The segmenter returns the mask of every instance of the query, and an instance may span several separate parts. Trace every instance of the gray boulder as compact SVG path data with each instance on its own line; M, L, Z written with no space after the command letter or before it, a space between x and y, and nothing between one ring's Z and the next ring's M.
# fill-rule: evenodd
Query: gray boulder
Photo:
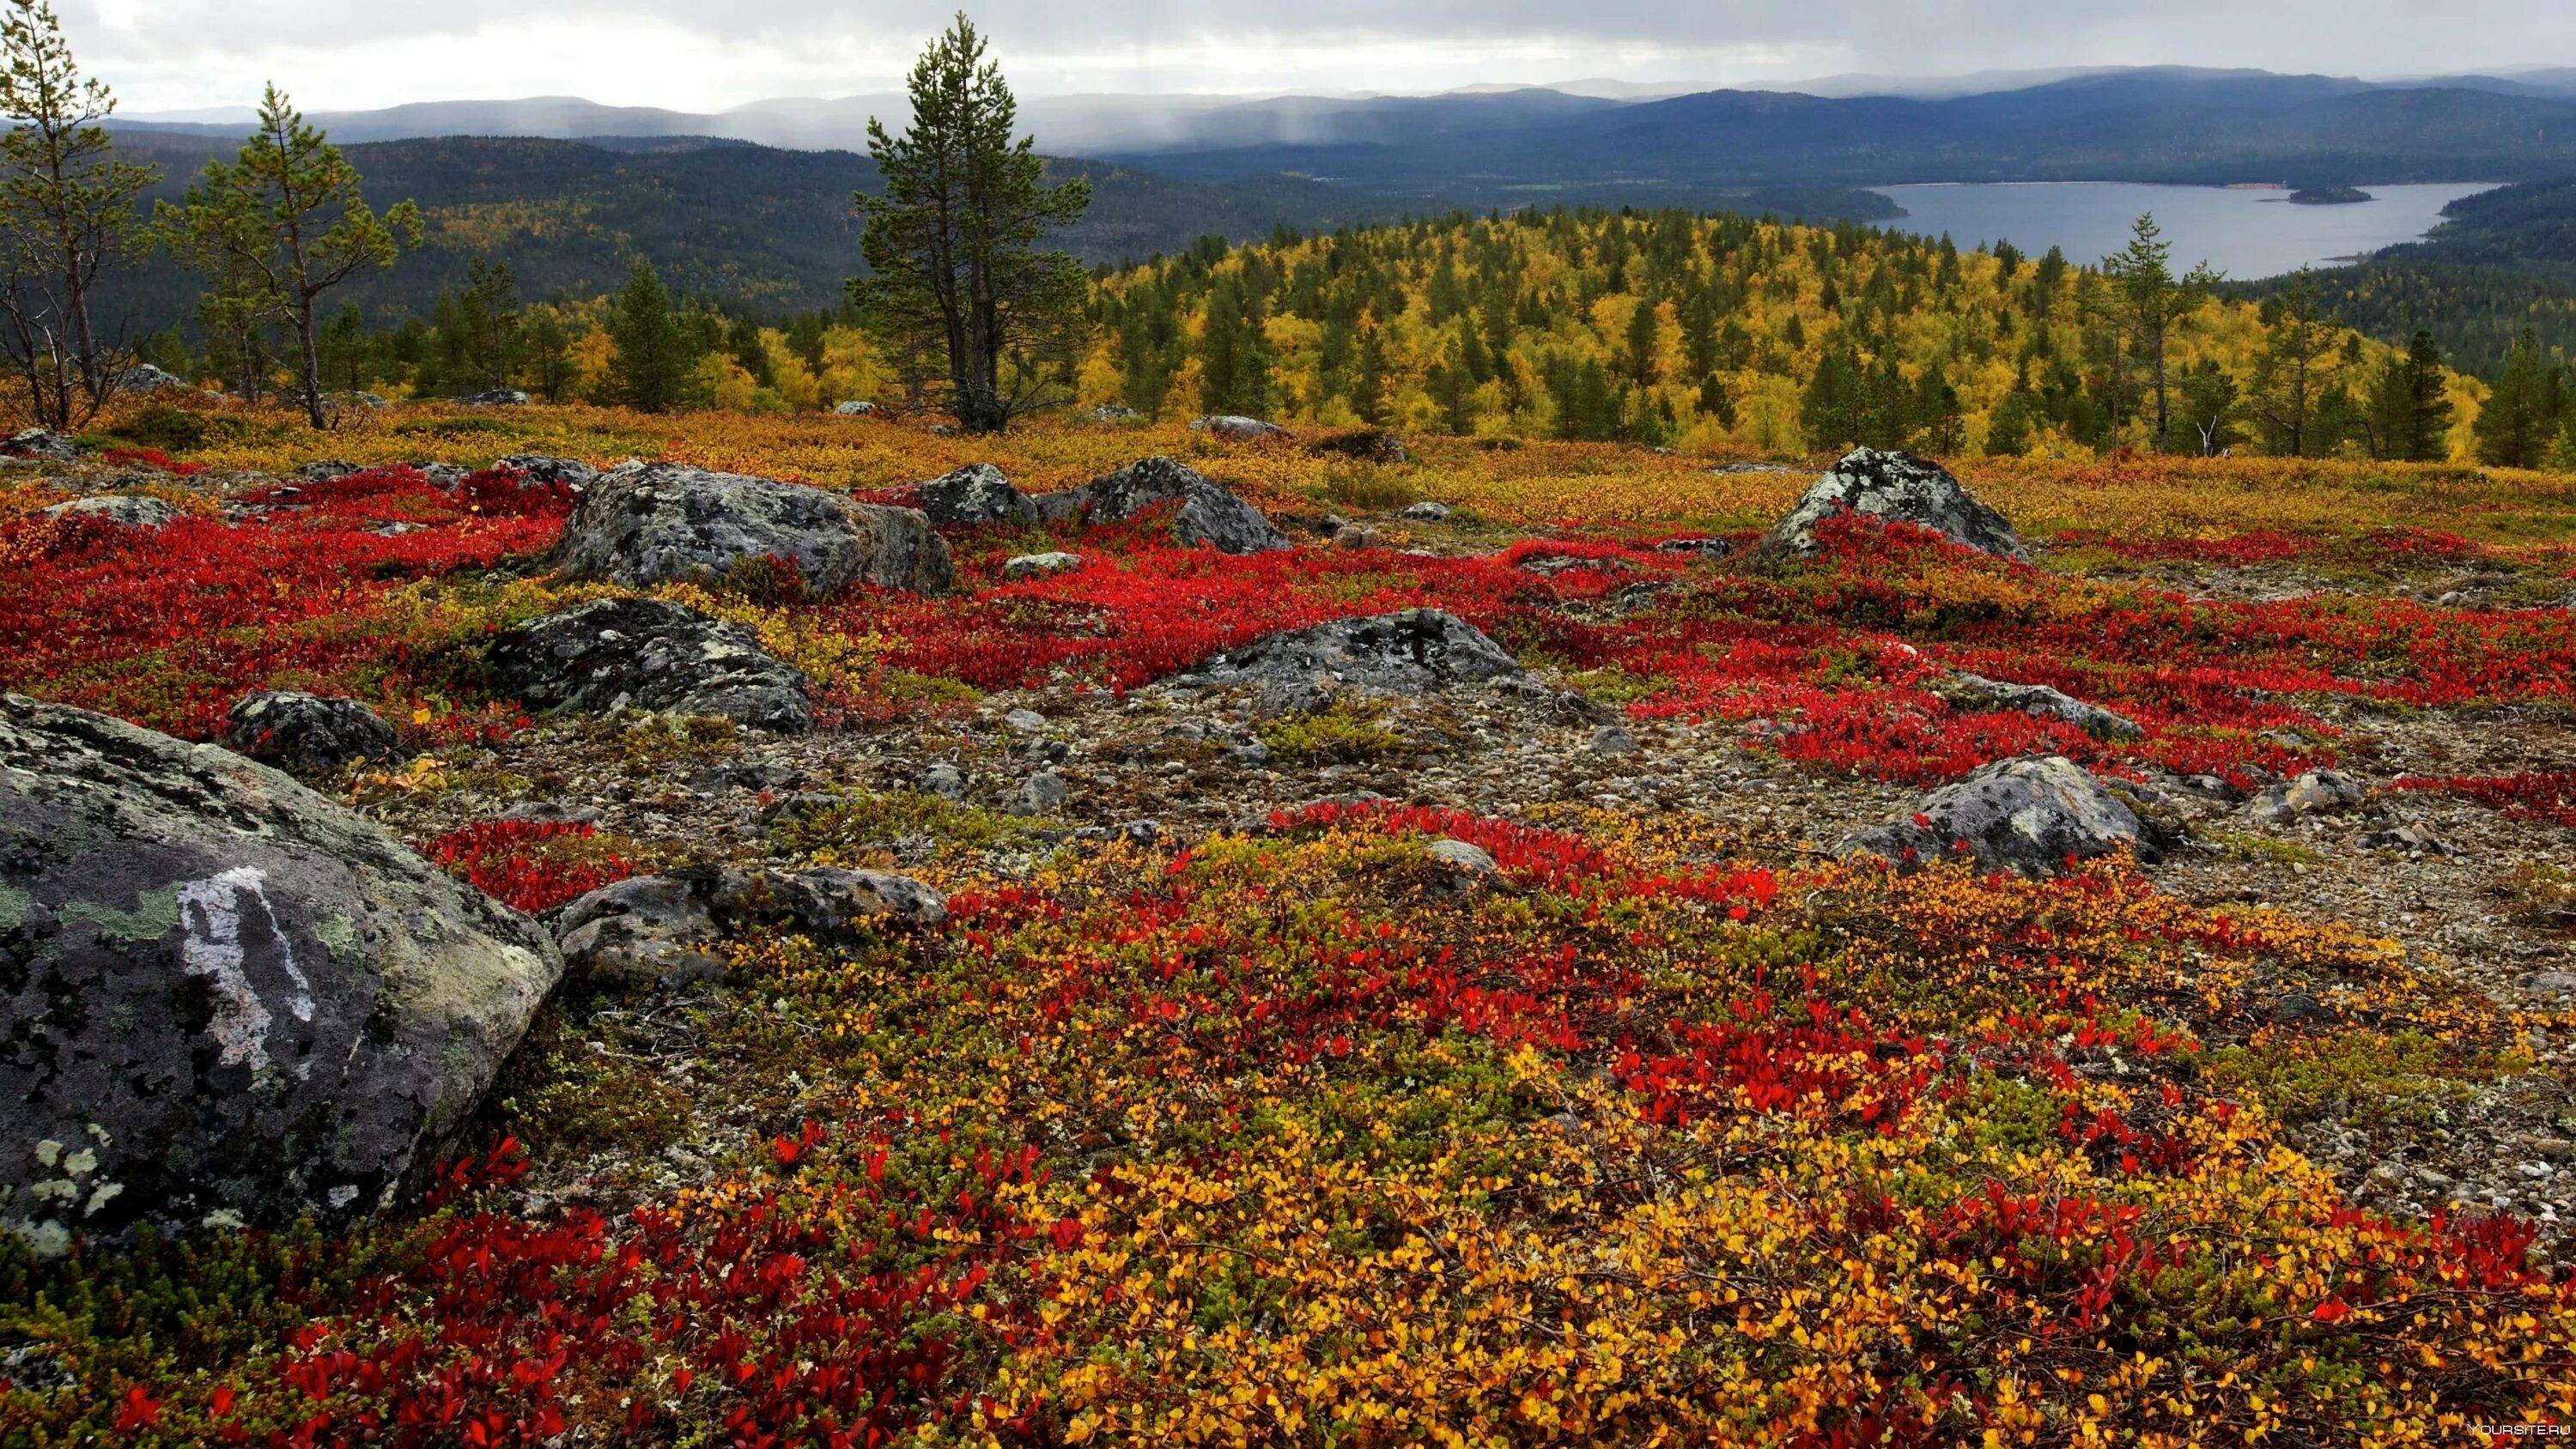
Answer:
M145 394L171 389L190 389L190 385L174 374L154 364L138 363L117 374L113 388L120 393Z
M1398 517L1410 521L1439 521L1447 519L1455 510L1452 505L1432 500L1425 500L1411 505L1401 510Z
M321 459L305 463L297 469L297 477L312 482L327 482L364 471L360 465L339 459Z
M1948 472L1936 464L1907 453L1861 448L1851 451L1817 481L1761 541L1765 551L1809 555L1816 552L1815 525L1844 511L1932 528L1969 547L2006 558L2022 559L2024 552L2009 522L1998 512L1974 498Z
M576 459L534 454L513 454L496 459L496 466L509 468L523 475L528 482L536 484L562 484L577 492L588 488L600 478L599 470L589 464Z
M2080 861L2127 847L2148 864L2161 860L2163 854L2135 812L2086 771L2061 756L1998 761L1918 798L1907 817L1846 837L1838 854L1878 854L1908 873L1936 860L1970 857L1985 871L2016 871L2036 879L2063 869L2069 858Z
M1185 547L1208 546L1230 555L1286 550L1294 545L1259 512L1201 474L1167 457L1155 456L1075 488L1037 496L1034 502L1042 522L1125 522L1158 507L1175 504L1172 538Z
M335 771L355 763L390 758L400 750L395 729L365 705L353 699L274 690L244 696L230 707L224 743L236 752L281 768L306 772Z
M532 400L530 395L522 390L507 388L501 388L480 392L460 399L468 406L481 407L528 405Z
M933 523L943 525L1029 524L1037 519L1037 511L1029 496L1011 484L999 469L988 463L974 463L918 485L920 507Z
M947 920L946 898L913 878L880 871L823 868L788 873L755 867L693 867L669 875L629 878L561 906L551 920L571 976L590 985L672 987L722 976L727 964L721 938L753 930L776 930L806 936L823 944L849 947L867 930L889 927L932 928Z
M166 1229L284 1224L306 1212L337 1220L384 1205L449 1149L562 969L553 945L534 923L435 870L377 826L276 772L212 745L195 746L82 711L0 695L0 1222L50 1253L77 1231L116 1233L146 1221Z
M2056 718L2104 740L2134 739L2144 734L2141 726L2122 715L2074 698L2052 687L1999 681L1971 673L1958 673L1936 685L1934 690L1956 706L1980 710L2017 711L2038 717Z
M1418 609L1370 617L1346 619L1266 636L1174 677L1170 683L1184 689L1250 685L1300 688L1324 679L1335 685L1395 694L1421 695L1463 684L1525 674L1522 667L1480 630L1443 610Z
M947 545L918 510L864 504L823 489L666 463L608 475L586 491L568 522L554 560L564 578L608 580L634 587L723 575L735 562L775 556L795 562L807 587L827 593L858 582L926 594L946 594L954 585L954 566Z
M847 416L860 416L872 414L876 409L874 402L863 400L843 400L837 404L834 410L836 415Z
M77 459L81 454L79 444L70 435L48 431L42 428L28 428L0 441L0 454L24 458L67 460Z
M1100 425L1116 425L1140 420L1143 415L1136 410L1120 404L1104 403L1075 415L1080 420Z
M1260 419L1237 415L1207 415L1195 419L1188 425L1191 431L1239 440L1254 440L1289 437L1287 429Z
M150 495L126 494L82 497L41 509L42 516L52 519L90 518L135 528L158 528L176 521L180 514L178 509L166 500Z
M498 634L487 657L496 684L537 711L603 713L626 707L720 717L783 735L810 732L813 722L806 676L764 652L751 631L667 601L627 598L596 600Z

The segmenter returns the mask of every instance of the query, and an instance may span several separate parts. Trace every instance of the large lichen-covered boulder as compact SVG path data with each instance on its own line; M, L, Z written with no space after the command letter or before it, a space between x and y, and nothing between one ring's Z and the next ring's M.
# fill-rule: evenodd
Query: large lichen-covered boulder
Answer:
M864 504L824 489L667 463L607 474L583 493L553 558L561 577L639 586L721 577L738 563L780 557L794 562L806 587L825 593L859 583L938 596L954 589L954 565L946 544L919 510Z
M606 713L625 708L721 717L778 734L802 734L814 727L806 675L763 651L752 631L662 599L601 599L537 619L495 636L486 655L496 684L537 712Z
M1206 546L1235 555L1291 549L1292 543L1258 511L1206 477L1168 457L1154 456L1072 489L1039 495L1033 500L1040 519L1047 522L1115 523L1128 521L1159 507L1173 504L1173 540L1186 547Z
M0 1221L46 1252L62 1249L71 1233L285 1223L304 1213L339 1219L386 1203L448 1150L562 970L555 948L535 923L440 873L373 824L277 772L212 745L192 745L83 711L0 694Z
M1338 620L1262 637L1171 678L1173 687L1191 689L1239 685L1294 686L1321 679L1336 685L1393 694L1422 695L1465 684L1524 674L1523 667L1481 630L1443 610L1416 609L1382 615Z
M1845 512L1933 529L1968 547L2006 558L2020 559L2025 555L2008 519L1967 492L1955 478L1937 464L1904 452L1857 448L1838 461L1765 536L1760 546L1766 552L1807 555L1817 551L1816 524Z
M2129 806L2083 768L2061 756L1999 760L1918 798L1907 816L1845 838L1838 853L1878 855L1906 873L1938 860L1972 858L1983 870L2016 872L2035 878L2055 873L2072 861L2088 860L2126 847L2148 864L2163 858L2154 833Z

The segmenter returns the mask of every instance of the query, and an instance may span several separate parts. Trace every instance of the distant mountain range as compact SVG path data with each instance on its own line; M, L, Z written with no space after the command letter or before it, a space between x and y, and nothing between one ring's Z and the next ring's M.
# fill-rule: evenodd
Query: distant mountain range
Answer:
M1592 202L1883 220L1902 214L1883 196L1857 188L1898 182L2080 179L2321 184L2446 180L2513 181L2576 176L2576 69L2398 83L2257 72L2157 68L1914 81L1919 96L1720 89L1665 97L1603 81L1410 97L1065 97L1028 102L1022 121L1052 156L1056 174L1089 176L1096 199L1064 244L1089 263L1111 263L1178 251L1208 233L1234 239L1450 209ZM511 260L529 297L596 295L614 287L637 255L649 256L681 290L766 314L833 305L858 256L851 195L878 183L855 141L867 115L897 112L898 97L766 102L715 115L604 106L573 98L432 103L316 116L349 151L379 204L414 197L432 218L430 251L348 292L377 317L420 312L480 254ZM242 122L202 116L117 122L120 149L161 161L173 196L205 160L238 144ZM125 286L118 301L134 326L157 327L186 313L194 285L163 264ZM2478 265L2565 239L2537 223L2480 231ZM1816 89L1892 89L1899 83L1845 76Z
M1581 79L1552 86L1482 86L1431 96L1076 95L1025 99L1021 121L1051 154L1170 160L1160 169L1209 179L1292 169L1376 189L1438 193L1595 181L1625 187L2055 179L2379 181L2525 179L2576 159L2576 67L2395 81L2176 67L2004 71L1954 77L1833 76L1790 87L1715 88ZM573 97L428 102L314 115L342 143L458 135L719 137L790 149L862 149L869 117L904 118L899 94L761 101L715 113L604 105ZM132 116L122 126L215 136L239 135L247 110Z

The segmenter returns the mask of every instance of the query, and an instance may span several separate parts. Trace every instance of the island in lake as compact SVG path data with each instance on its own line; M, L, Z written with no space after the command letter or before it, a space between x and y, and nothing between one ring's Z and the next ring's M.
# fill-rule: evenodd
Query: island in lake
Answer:
M2287 198L2292 204L2315 205L2335 205L2368 202L2375 199L2371 194L2356 187L2340 185L2300 187Z

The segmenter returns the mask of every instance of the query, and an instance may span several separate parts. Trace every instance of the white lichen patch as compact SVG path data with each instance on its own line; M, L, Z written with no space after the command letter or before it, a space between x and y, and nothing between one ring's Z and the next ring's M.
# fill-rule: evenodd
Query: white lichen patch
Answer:
M264 1042L275 1017L249 980L242 936L246 902L256 903L278 945L281 965L291 984L284 1005L299 1021L311 1021L314 1005L310 983L296 963L286 935L266 897L264 874L254 867L239 867L202 880L182 883L177 889L180 914L187 933L181 944L182 965L192 974L211 977L218 1000L215 1016L208 1029L219 1044L221 1064L263 1068L270 1065Z

